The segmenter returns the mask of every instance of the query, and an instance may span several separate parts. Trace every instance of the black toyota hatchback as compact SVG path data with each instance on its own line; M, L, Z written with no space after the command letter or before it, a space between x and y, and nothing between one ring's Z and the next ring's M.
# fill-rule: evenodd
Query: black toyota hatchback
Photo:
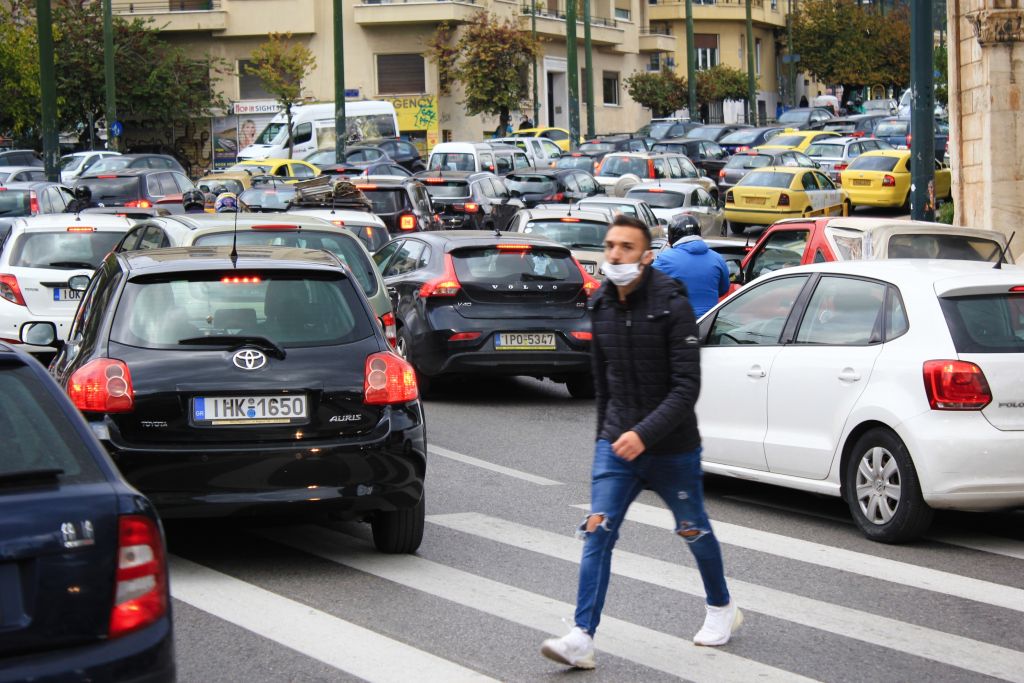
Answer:
M150 502L125 482L76 409L37 361L0 343L0 395L5 400L0 419L3 454L0 458L0 681L174 681L175 666L165 547L160 523Z
M229 247L188 247L110 254L95 274L51 370L93 426L127 480L149 496L165 518L329 512L339 517L371 519L376 547L386 552L413 552L421 541L424 516L425 428L414 372L406 361L392 353L371 308L347 267L327 251L265 247L239 247L235 263Z
M592 336L587 311L588 297L599 288L599 282L585 272L566 247L549 240L519 233L488 234L476 230L423 233L395 239L373 255L387 283L397 294L398 351L414 365L423 388L435 377L449 375L523 375L565 382L573 397L593 397L589 349Z

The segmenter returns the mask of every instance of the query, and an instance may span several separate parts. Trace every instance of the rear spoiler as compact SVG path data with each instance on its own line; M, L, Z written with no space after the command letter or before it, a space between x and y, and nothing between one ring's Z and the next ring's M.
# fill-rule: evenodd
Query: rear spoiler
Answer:
M172 215L171 212L163 208L141 208L119 207L90 207L78 212L84 214L100 214L121 216L134 220L142 220L153 217Z

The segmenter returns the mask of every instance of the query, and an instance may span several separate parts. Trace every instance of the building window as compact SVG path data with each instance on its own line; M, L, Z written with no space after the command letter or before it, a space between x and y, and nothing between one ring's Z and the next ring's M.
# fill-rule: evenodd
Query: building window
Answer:
M256 76L249 73L247 68L254 63L250 60L238 60L238 73L239 95L239 100L262 99L274 99L274 97L265 90L260 79Z
M619 105L619 73L604 71L602 79L603 91L603 103L606 105Z
M755 71L756 75L760 76L761 72L761 48L762 42L760 38L755 38Z
M702 70L712 68L720 63L719 52L719 36L716 34L694 34L694 43L697 60L697 69Z
M615 19L630 21L631 19L631 9L615 7Z
M422 54L388 54L376 56L377 70L377 94L418 94L426 92L425 62Z

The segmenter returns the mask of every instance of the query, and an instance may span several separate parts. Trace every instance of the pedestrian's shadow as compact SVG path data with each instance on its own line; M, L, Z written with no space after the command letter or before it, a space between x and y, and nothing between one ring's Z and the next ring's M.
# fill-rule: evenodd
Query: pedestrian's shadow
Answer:
M570 396L565 384L525 377L471 377L465 376L434 380L426 399L427 404L476 404L481 403L510 406L519 405L534 407L540 405L589 407L591 401L574 399Z

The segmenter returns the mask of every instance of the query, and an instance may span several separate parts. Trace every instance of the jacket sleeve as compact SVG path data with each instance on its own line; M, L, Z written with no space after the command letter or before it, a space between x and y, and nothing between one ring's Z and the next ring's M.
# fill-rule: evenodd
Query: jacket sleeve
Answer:
M729 274L729 270L724 258L720 255L718 255L718 267L720 275L718 289L719 295L721 296L727 293L731 284Z
M609 396L607 383L606 362L605 356L600 346L596 333L592 338L591 345L592 375L594 383L597 412L597 432L598 438L603 429Z
M633 429L648 448L660 441L679 426L681 416L692 413L699 395L701 374L698 331L693 311L686 297L677 296L672 299L671 320L667 328L670 371L670 389L660 404L638 424Z

